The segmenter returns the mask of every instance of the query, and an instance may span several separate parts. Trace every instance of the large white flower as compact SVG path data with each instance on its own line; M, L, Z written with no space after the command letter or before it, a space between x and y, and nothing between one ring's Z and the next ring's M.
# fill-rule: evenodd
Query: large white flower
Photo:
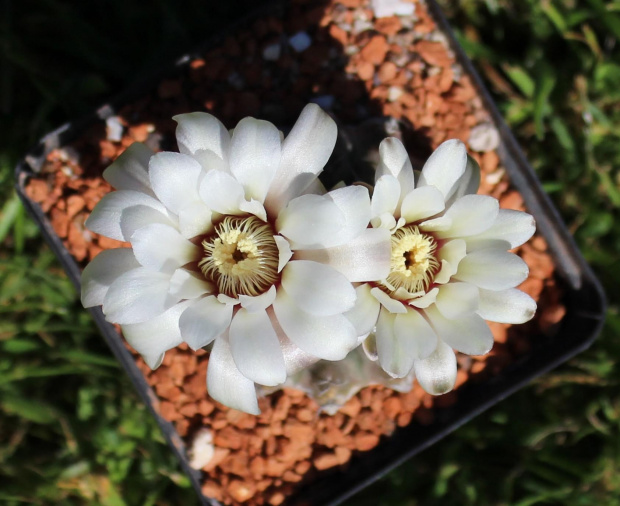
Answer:
M131 243L131 248L104 251L87 266L82 277L82 301L85 307L101 305L107 320L121 324L126 339L154 369L161 363L165 351L184 341L195 350L214 342L209 363L207 382L211 396L229 406L253 413L259 413L254 383L269 386L281 384L289 374L319 359L342 360L371 330L375 323L369 320L352 283L385 278L390 268L390 231L368 227L371 214L368 190L358 185L326 192L317 179L333 150L337 134L335 122L316 105L308 105L285 140L273 123L245 117L230 134L218 119L207 113L183 114L174 118L178 123L176 135L180 153L164 152L155 154L142 144L131 145L103 175L117 190L102 198L85 224L96 233Z
M501 209L497 200L488 196L476 195L480 180L480 170L476 162L468 156L464 144L457 140L446 141L427 159L416 184L411 163L401 141L389 137L380 144L380 159L371 206L373 228L390 230L392 247L390 274L380 282L362 285L358 290L371 314L378 315L375 333L363 345L371 359L377 359L384 370L393 377L404 377L413 370L421 386L431 394L445 393L453 388L456 378L456 360L453 349L469 355L484 355L493 347L493 336L485 320L507 323L522 323L532 318L536 309L536 301L515 287L527 278L529 268L521 258L507 251L524 243L536 231L533 217L523 212Z

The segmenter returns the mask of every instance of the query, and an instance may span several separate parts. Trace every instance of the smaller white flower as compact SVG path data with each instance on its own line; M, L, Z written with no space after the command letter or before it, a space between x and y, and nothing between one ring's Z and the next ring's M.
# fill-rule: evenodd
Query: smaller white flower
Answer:
M485 320L507 323L523 323L532 318L536 309L536 301L515 287L527 278L529 268L518 256L507 251L524 243L534 234L535 226L532 216L523 212L500 209L496 198L476 194L480 179L479 166L467 153L464 144L457 140L445 141L431 156L424 166L416 185L410 160L401 142L395 138L387 138L380 144L380 159L371 206L373 227L391 231L391 272L381 282L362 285L357 293L377 320L375 333L363 344L368 356L379 363L392 377L404 377L413 370L421 386L429 393L440 394L452 389L456 379L456 358L452 349L471 355L484 355L493 347L493 336Z
M101 305L107 320L120 324L127 340L153 369L160 364L166 351L184 341L194 350L213 344L207 375L208 390L212 397L228 406L258 414L255 383L272 387L283 383L290 374L320 359L341 361L371 330L352 283L384 278L389 271L390 246L389 231L369 229L370 201L367 189L358 185L326 192L317 178L332 152L337 135L335 122L314 103L305 108L286 140L272 123L251 118L242 119L230 135L218 119L206 113L191 113L174 117L178 123L176 135L180 153L164 152L155 154L143 145L133 144L103 175L117 190L102 198L85 224L94 232L131 243L131 248L104 251L85 268L82 278L82 301L85 307Z

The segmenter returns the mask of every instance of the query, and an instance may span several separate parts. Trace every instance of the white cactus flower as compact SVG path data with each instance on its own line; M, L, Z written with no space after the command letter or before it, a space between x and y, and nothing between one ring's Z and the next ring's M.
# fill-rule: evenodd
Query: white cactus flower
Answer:
M457 140L445 141L429 158L415 183L411 162L401 142L395 138L387 138L380 145L380 159L371 205L372 227L391 231L392 252L390 274L380 282L363 285L357 289L371 315L378 316L375 333L363 344L370 359L377 360L384 370L393 377L404 377L413 369L421 386L431 394L445 393L453 388L456 378L456 360L453 349L469 355L484 355L493 347L493 336L485 320L507 323L522 323L532 319L536 309L536 301L515 287L528 277L528 267L520 257L507 251L524 243L534 234L535 226L532 216L523 212L501 209L497 200L489 196L476 195L480 179L480 170L476 162L468 156L464 144Z
M85 225L98 234L131 243L131 247L104 251L87 266L82 275L82 301L85 307L101 305L107 320L121 325L125 338L153 369L161 363L165 351L185 341L194 350L213 344L206 380L210 396L231 407L258 414L255 383L271 387L283 383L290 374L319 359L341 360L360 343L373 327L352 283L386 278L390 263L390 231L368 227L372 211L367 189L358 185L326 192L317 178L334 149L337 133L335 122L316 105L307 105L286 140L272 123L245 117L230 134L220 121L206 112L178 115L176 135L180 153L167 152L155 153L140 143L130 146L103 175L117 189L100 200Z

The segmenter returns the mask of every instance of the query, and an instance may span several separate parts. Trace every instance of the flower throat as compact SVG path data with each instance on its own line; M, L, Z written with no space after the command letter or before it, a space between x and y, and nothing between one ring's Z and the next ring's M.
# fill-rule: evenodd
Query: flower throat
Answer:
M411 225L398 229L391 237L391 259L390 272L382 286L390 295L401 287L412 294L414 293L427 292L441 266L435 255L438 247L437 242L432 235L421 233L416 225Z
M198 264L204 276L216 284L219 292L234 298L240 295L257 296L267 291L279 278L278 270L279 254L272 227L255 216L243 217L227 216L215 227L215 231L202 241L204 255Z

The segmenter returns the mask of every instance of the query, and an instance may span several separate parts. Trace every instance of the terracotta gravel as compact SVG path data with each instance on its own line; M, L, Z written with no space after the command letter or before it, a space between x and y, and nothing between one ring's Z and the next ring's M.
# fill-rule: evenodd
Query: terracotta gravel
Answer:
M84 221L97 202L111 189L100 174L133 141L145 142L155 150L175 150L173 114L208 109L230 128L241 118L252 114L280 125L292 125L304 105L312 99L330 111L341 125L354 125L373 117L390 116L404 123L404 140L414 159L424 160L436 146L448 138L458 138L480 150L473 153L483 169L480 193L496 196L504 208L524 210L523 199L511 186L495 150L494 130L489 131L490 118L468 77L464 75L421 1L415 1L416 15L376 19L367 0L342 0L329 2L295 1L283 17L266 16L242 28L202 55L191 59L187 67L163 80L155 89L116 112L111 120L98 122L70 146L51 151L39 177L30 180L26 193L40 204L69 251L82 266L104 249L128 245L93 234L84 228ZM195 353L182 346L167 353L162 366L153 372L136 355L136 362L157 395L159 411L189 443L202 426L211 429L215 455L203 470L203 493L226 504L279 505L296 489L324 471L346 465L351 457L373 448L400 426L433 423L435 410L454 403L459 390L435 399L416 386L404 395L382 387L366 387L333 416L322 415L314 401L289 388L259 400L262 414L256 417L224 407L208 398L205 387L208 352ZM530 350L529 336L553 332L565 311L554 277L554 266L543 237L537 236L516 251L530 266L530 275L520 288L539 301L539 310L533 322L517 327L491 323L496 343L491 353L483 357L459 356L458 386L467 381L480 381L501 371L519 355ZM291 37L301 32L309 36L310 46L299 51L289 43Z

